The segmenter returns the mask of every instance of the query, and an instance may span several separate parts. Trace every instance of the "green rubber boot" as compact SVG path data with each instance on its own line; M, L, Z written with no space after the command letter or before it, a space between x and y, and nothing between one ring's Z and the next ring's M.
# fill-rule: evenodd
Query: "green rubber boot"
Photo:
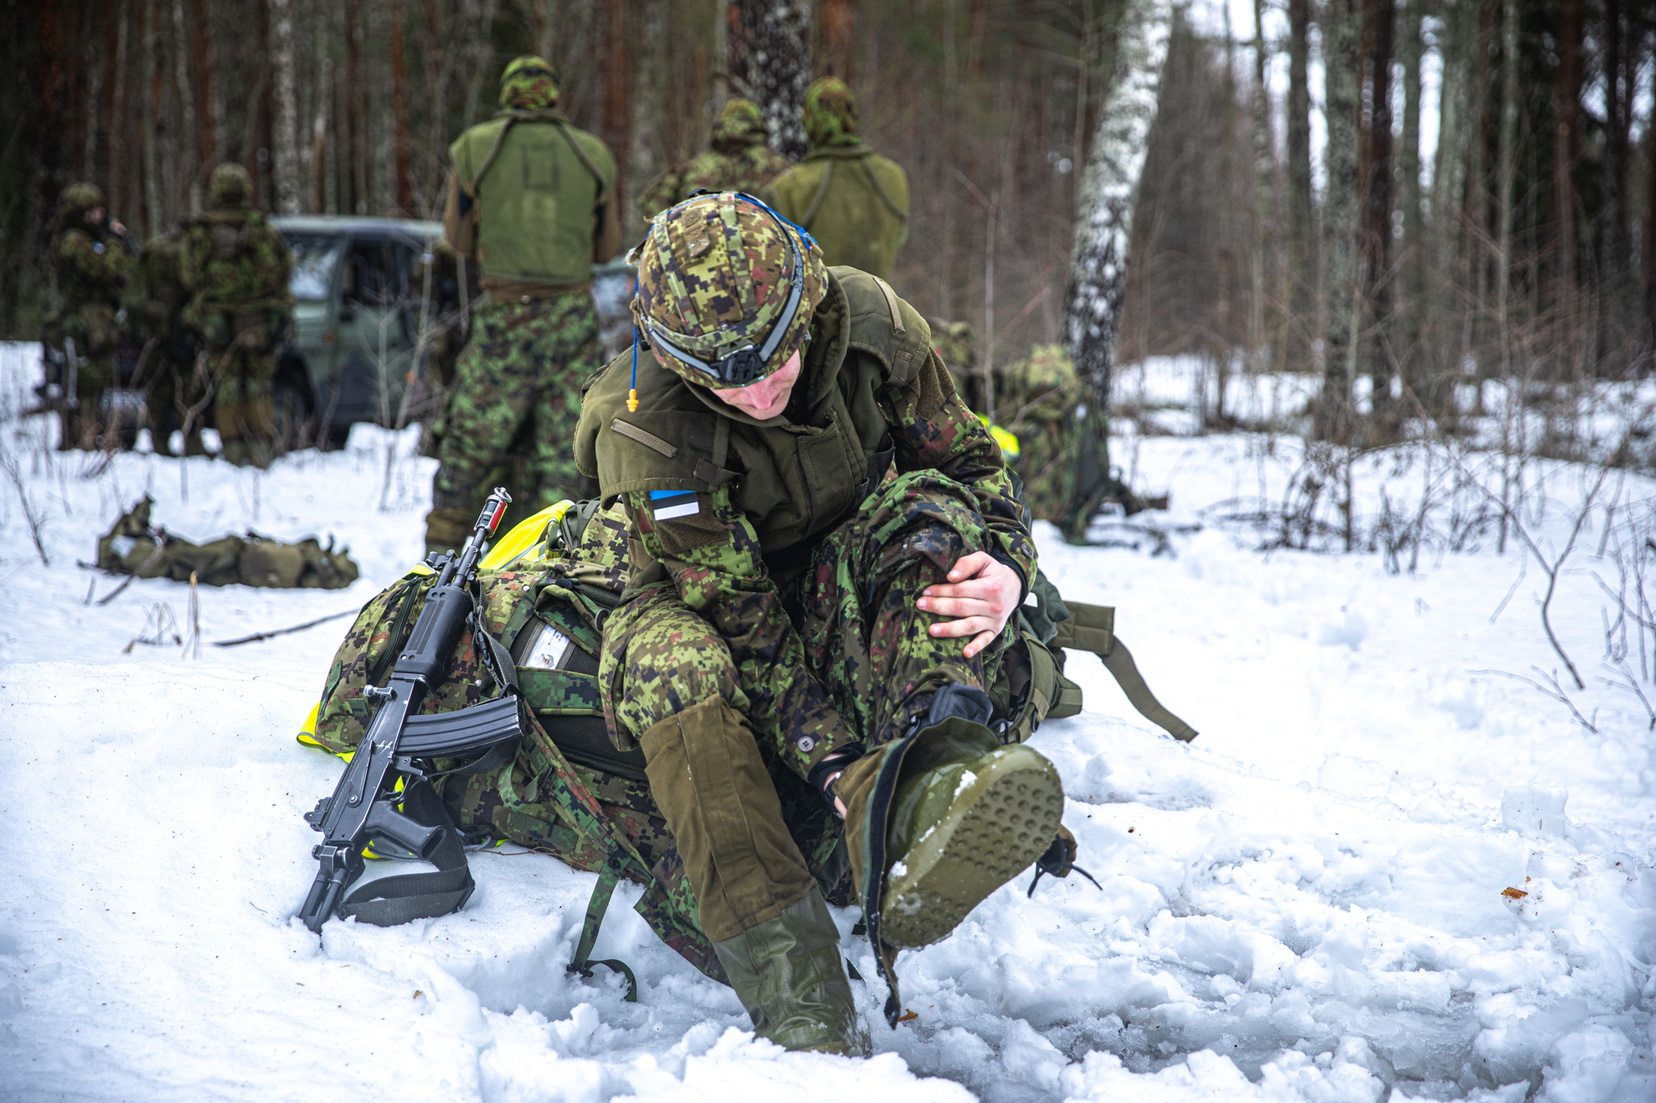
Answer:
M751 1018L755 1033L789 1050L867 1056L871 1044L856 1017L851 990L843 967L838 931L819 890L813 885L807 895L775 917L732 938L711 944L731 983Z
M1059 830L1064 798L1057 770L1041 754L1024 745L983 747L995 737L985 729L969 733L967 721L952 719L944 723L955 730L935 735L951 751L950 757L899 784L889 823L889 851L894 857L883 895L883 937L897 947L921 947L944 938L984 899L1043 855Z
M956 684L939 691L924 725L915 733L851 764L832 788L848 808L846 827L854 877L866 910L877 912L870 934L893 947L920 947L943 939L986 897L1044 854L1059 831L1063 806L1062 784L1054 766L1039 753L1021 744L1003 746L988 725L994 707L982 689Z

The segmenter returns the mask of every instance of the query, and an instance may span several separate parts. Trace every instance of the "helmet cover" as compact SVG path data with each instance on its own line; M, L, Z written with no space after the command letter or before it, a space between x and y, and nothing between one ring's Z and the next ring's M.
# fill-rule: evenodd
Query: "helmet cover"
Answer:
M716 389L747 386L779 370L804 343L814 311L826 293L826 270L815 241L753 198L736 192L700 195L657 214L636 253L639 289L632 305L636 321L663 365L694 383Z
M551 63L537 56L525 55L516 58L506 66L501 76L499 102L502 109L531 111L549 108L556 104L559 96L557 71Z
M808 139L814 147L846 145L854 145L857 141L857 110L854 96L845 82L835 77L825 77L814 82L806 91L803 108L803 119Z
M213 170L209 182L209 194L211 205L217 209L238 209L248 206L253 189L250 175L242 165L230 161L219 165Z

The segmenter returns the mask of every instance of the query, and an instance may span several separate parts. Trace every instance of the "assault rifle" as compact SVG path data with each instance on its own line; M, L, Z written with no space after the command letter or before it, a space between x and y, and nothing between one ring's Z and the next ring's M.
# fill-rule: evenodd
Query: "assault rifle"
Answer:
M304 817L325 839L312 851L321 866L298 916L313 933L340 909L342 896L363 870L363 850L371 843L443 865L438 849L451 842L464 891L443 893L441 912L416 911L428 901L405 901L372 922L393 922L457 909L471 892L471 880L458 842L439 807L430 825L406 814L416 789L428 797L429 759L481 754L500 765L522 734L518 696L510 691L488 702L446 713L415 716L425 695L441 683L463 632L472 627L479 651L499 685L516 686L511 657L496 652L497 644L481 630L469 588L487 543L511 499L503 488L493 490L458 558L452 550L431 564L439 574L384 687L367 686L363 691L376 710L334 793ZM416 874L399 880L409 881L442 874ZM366 892L392 879L380 879L363 888ZM385 897L410 896L406 893L382 892Z

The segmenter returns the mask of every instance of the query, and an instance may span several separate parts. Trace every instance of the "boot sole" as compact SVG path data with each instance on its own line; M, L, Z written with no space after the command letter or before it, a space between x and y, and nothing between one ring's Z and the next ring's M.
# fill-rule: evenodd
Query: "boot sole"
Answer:
M881 937L897 947L921 947L947 936L975 906L1044 854L1059 829L1063 807L1063 788L1055 768L1043 757L1021 744L1003 748L957 797L941 821L917 842L888 875L881 909Z

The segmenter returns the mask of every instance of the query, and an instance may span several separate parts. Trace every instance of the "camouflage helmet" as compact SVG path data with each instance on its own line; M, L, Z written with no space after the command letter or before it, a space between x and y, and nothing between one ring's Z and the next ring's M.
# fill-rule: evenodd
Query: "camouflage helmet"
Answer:
M768 136L759 107L751 99L735 98L727 102L719 120L715 123L712 134L712 145L718 152L734 152L767 140Z
M248 207L253 191L252 180L247 170L239 164L230 161L217 166L212 172L209 182L209 195L211 206L216 209L236 209Z
M734 191L696 196L655 216L644 241L634 252L638 270L638 289L632 308L641 334L664 366L690 381L716 390L748 386L781 369L804 344L814 310L826 293L826 270L815 240L754 198Z
M806 91L803 110L803 119L808 139L814 147L856 144L857 138L857 111L854 97L845 82L833 76L816 80Z
M105 205L105 198L103 192L97 185L87 182L75 182L66 186L59 195L57 210L60 221L80 220L88 210Z
M500 83L499 103L503 109L531 111L545 109L555 105L559 96L557 71L551 63L535 55L523 55L514 59L503 70Z

